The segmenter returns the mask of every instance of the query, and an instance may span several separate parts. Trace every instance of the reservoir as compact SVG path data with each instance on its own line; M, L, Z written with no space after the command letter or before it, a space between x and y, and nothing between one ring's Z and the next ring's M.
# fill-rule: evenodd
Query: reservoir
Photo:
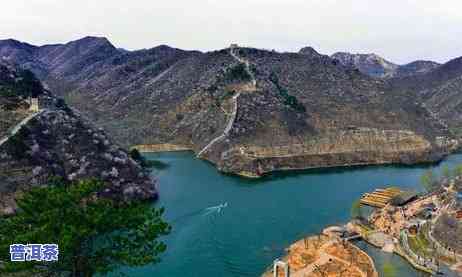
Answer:
M451 168L462 163L462 154L452 155L438 165L431 165L407 167L401 166L377 166L342 168L275 173L258 180L251 180L235 176L221 174L209 163L195 158L191 152L149 153L145 157L167 163L169 167L159 170L154 170L152 175L159 180L160 199L154 205L166 208L164 217L173 227L172 233L164 239L168 247L160 263L139 268L126 268L122 271L130 276L189 277L215 277L260 276L276 257L284 256L284 250L294 241L319 232L326 226L345 223L349 220L351 203L356 200L365 192L369 192L380 186L394 185L406 190L421 190L420 177L426 170L431 169L438 173L445 164ZM397 277L426 276L413 269L407 262L395 255L386 254L360 241L358 245L374 259L377 269L381 272L383 262L391 262L397 270Z

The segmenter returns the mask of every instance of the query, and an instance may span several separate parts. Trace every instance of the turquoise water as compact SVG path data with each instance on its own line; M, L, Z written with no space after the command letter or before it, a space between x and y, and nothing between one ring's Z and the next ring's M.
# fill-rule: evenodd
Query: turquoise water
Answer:
M442 165L454 166L462 162L462 154L453 155L438 165L430 165L419 167L377 166L357 168L318 170L274 174L259 180L249 180L234 176L220 174L211 164L197 159L189 152L147 154L148 159L156 159L168 163L169 167L154 174L159 180L160 200L154 205L166 207L165 218L173 225L173 231L165 240L168 246L160 264L123 270L130 276L187 277L199 276L206 277L259 276L274 259L284 254L284 249L293 242L305 236L320 232L325 226L347 222L349 217L351 204L364 193L387 184L393 184L405 189L419 190L419 176L428 168L440 169ZM375 258L379 271L384 261L391 261L397 267L400 277L422 276L398 256L385 254L364 244L359 244ZM210 208L222 204L222 209Z

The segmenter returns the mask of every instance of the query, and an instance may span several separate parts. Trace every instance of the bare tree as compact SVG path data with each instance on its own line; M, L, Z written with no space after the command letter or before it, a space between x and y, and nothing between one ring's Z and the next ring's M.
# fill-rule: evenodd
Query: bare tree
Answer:
M322 269L319 265L315 264L317 265L314 265L314 271L320 273L322 277L328 277L327 274L324 269Z
M348 271L348 269L346 268L342 268L342 269L339 273L339 277L343 277L345 273L349 272ZM347 276L346 274L345 276Z

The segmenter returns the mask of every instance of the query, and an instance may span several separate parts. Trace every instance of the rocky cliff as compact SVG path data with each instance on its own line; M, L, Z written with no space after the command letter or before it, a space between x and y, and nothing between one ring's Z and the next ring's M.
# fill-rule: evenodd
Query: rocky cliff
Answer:
M415 96L385 80L371 77L326 55L322 55L308 47L297 53L285 53L237 47L204 53L177 49L163 45L151 49L128 52L118 50L102 38L86 38L63 45L45 46L36 48L28 59L45 66L47 73L42 79L74 106L100 125L125 146L142 145L141 149L162 149L166 144L171 149L190 149L203 158L215 163L220 170L254 176L268 171L287 169L401 162L410 163L437 160L456 148L457 144L444 123L416 100ZM69 62L55 57L66 56L70 48L75 58Z
M227 172L238 172L242 175L256 177L264 173L279 170L301 169L325 167L336 167L356 165L381 164L399 163L404 164L413 164L417 162L426 162L438 161L451 152L452 147L458 142L442 137L435 146L427 139L410 131L392 130L383 130L360 128L359 130L338 132L310 138L290 145L269 146L265 147L255 146L236 145L222 154L221 159L217 160L218 165L221 170Z
M61 101L52 96L46 91L40 93L40 111L30 111L28 102L22 96L18 96L16 90L10 90L6 93L7 84L16 84L12 88L17 88L23 81L22 74L1 65L0 78L0 107L3 122L0 140L0 213L13 213L15 208L15 197L23 191L35 186L47 185L51 178L59 177L68 182L89 178L97 178L106 182L107 186L100 194L115 198L126 199L151 199L157 197L155 183L136 161L130 158L126 151L114 144L111 139L103 130L96 127L77 112L69 108Z

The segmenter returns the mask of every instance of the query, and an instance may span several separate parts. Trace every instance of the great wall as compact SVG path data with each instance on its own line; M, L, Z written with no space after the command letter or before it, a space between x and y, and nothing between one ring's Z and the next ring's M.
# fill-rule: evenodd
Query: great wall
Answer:
M229 120L222 134L209 142L202 150L198 152L197 157L201 157L205 153L215 144L221 141L226 138L231 130L236 119L237 114L238 110L238 100L242 92L239 91L232 97L233 109ZM250 91L255 91L257 88L257 84L256 79L253 73L250 69L250 63L246 60L241 57L236 53L236 49L238 49L238 46L232 44L229 50L230 55L240 63L245 64L245 69L247 73L251 78L250 84L246 84Z

